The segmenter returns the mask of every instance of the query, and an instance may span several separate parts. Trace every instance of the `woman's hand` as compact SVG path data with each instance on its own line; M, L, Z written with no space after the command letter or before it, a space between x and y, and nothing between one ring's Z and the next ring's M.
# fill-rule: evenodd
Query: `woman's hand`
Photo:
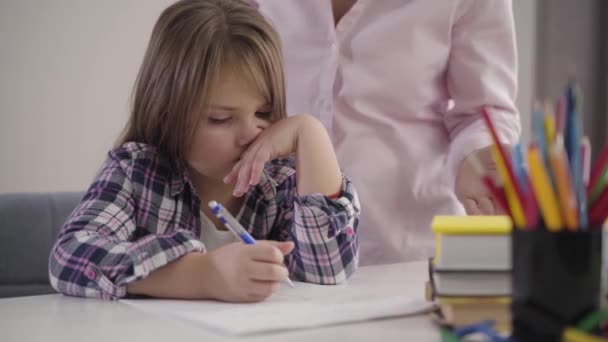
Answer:
M491 153L491 147L487 147L474 152L463 161L457 176L455 186L455 190L457 197L464 207L468 215L494 215L505 214L498 205L481 180L481 176L474 166L475 161L471 160L474 158L480 163L486 173L494 179L498 179L498 173L493 159Z

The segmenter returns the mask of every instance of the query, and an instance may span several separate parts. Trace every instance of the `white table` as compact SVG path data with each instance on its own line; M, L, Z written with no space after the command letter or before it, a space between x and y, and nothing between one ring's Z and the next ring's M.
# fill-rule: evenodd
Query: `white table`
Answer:
M122 303L89 299L73 298L60 295L47 295L4 299L0 299L0 341L56 341L60 342L77 341L98 341L102 342L123 341L167 342L178 341L231 341L235 340L254 341L301 341L305 342L328 341L412 341L421 342L439 341L438 330L426 315L396 318L302 330L243 337L235 337L216 334L194 324L143 312ZM363 267L359 269L349 282L356 282L384 291L388 294L402 294L415 298L424 298L424 284L427 279L427 262L416 262L388 265Z

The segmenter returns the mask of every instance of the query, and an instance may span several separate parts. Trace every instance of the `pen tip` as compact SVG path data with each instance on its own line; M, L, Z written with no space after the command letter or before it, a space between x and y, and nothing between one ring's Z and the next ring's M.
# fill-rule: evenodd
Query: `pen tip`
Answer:
M217 202L213 200L209 202L208 205L211 209L212 209L217 206Z

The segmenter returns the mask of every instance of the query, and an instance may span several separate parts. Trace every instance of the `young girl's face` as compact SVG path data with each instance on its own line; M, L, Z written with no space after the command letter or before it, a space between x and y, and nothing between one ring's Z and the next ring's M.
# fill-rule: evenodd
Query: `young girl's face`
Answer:
M251 142L257 137L259 133L270 125L271 111L271 104L267 102L256 86L249 79L242 77L230 70L226 70L220 73L220 77L210 93L209 102L209 110L203 114L195 135L194 140L188 154L187 160L191 168L201 175L208 178L221 181L230 171Z

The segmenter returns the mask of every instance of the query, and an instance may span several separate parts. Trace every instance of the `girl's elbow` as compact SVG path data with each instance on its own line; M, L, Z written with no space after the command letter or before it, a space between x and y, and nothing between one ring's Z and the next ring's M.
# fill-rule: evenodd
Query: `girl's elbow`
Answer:
M355 272L358 268L358 258L359 257L355 256L352 261L343 266L342 270L343 271L335 275L335 280L334 284L337 285L345 283Z
M354 273L358 267L358 261L354 260L346 264L336 263L332 268L332 272L327 274L317 273L312 274L310 273L303 272L300 276L296 276L297 279L302 281L319 285L338 285L346 283L349 279Z
M65 249L58 243L53 248L49 259L48 270L49 282L52 288L57 292L65 295L79 297L99 297L99 294L92 287L91 274L87 274L87 270L83 269L81 264L76 261L73 255L65 253Z
M80 296L75 291L77 287L75 286L70 286L71 282L68 280L64 279L66 274L70 274L74 275L72 271L67 267L68 263L60 257L60 256L55 246L50 256L48 274L49 278L49 282L52 288L57 292L65 295L74 296Z

